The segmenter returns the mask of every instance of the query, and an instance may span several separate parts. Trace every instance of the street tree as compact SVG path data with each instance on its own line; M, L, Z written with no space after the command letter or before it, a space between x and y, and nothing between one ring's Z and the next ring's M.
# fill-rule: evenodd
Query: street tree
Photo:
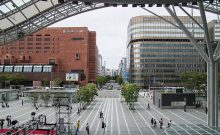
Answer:
M122 77L120 76L118 76L116 80L117 83L121 85L121 83L122 85L124 81Z
M57 77L57 78L54 79L55 83L56 86L60 87L63 81L61 80L63 79L61 79Z
M98 85L98 86L102 87L103 85L107 83L107 81L106 77L102 76L98 76L96 80L96 82Z
M122 93L121 93L125 100L129 106L130 109L134 109L134 102L137 102L139 91L138 87L134 84L132 83L126 83L128 84L124 84L122 87Z
M42 94L41 97L41 98L44 102L45 103L45 107L48 107L48 103L51 97L51 94L48 92L46 92Z
M35 108L36 106L36 104L39 98L39 94L38 93L32 92L30 95L31 100L34 106Z

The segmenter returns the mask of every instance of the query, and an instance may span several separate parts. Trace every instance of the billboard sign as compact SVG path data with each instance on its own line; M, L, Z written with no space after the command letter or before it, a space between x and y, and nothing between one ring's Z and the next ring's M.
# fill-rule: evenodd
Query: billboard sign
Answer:
M66 81L79 81L79 74L77 73L66 73Z

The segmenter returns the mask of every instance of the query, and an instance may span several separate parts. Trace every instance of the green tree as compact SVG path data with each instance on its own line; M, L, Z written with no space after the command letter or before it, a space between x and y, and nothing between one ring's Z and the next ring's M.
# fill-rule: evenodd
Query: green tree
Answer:
M33 103L34 107L36 107L36 104L39 98L39 94L34 92L33 91L30 95L30 97Z
M96 85L92 83L87 84L86 86L80 87L81 88L77 91L78 101L86 103L86 105L90 103L92 100L93 102L94 97L97 93Z
M51 97L51 94L48 92L46 92L42 94L41 97L41 98L44 102L45 103L45 107L48 107L48 103Z
M55 81L55 85L59 87L60 87L63 81L61 81L63 80L59 78L55 78L54 81Z
M126 101L128 105L129 103L129 108L135 108L134 107L134 102L137 102L138 97L139 89L136 85L132 83L127 83L129 84L124 84L122 87L122 93L121 93L124 98L125 98L125 103ZM132 106L133 104L133 107Z
M96 80L96 83L100 86L102 86L107 83L107 81L106 77L102 76L98 76Z
M205 73L193 72L184 72L186 73L182 73L180 77L182 82L183 83L185 88L191 90L197 90L199 95L200 94L206 95L207 91L207 77Z
M0 77L0 88L3 88L6 80L6 76L5 76L1 74Z
M49 82L50 83L48 79L47 78L43 78L42 82L42 86L49 86Z
M121 83L122 85L124 81L122 77L120 76L118 76L118 78L116 80L117 83L121 85Z

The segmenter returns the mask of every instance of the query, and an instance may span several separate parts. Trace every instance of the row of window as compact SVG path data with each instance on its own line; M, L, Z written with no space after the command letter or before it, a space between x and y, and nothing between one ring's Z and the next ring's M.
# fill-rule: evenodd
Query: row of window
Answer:
M0 72L52 72L52 65L23 65L25 66L21 65L13 66L8 66L0 65Z
M138 47L136 48L145 47L193 47L193 45L191 44L180 44L182 43L174 44L169 43L171 42L167 43L163 43L165 42L158 44L160 43L153 43L149 44L145 43L144 45L144 43L140 44L133 44L133 47Z
M183 62L185 63L186 62L191 63L195 63L196 61L197 60L189 59L133 59L135 60L131 60L131 62L139 63L140 62L160 62L167 63L171 63L180 62L178 63ZM201 61L203 60L198 60Z
M139 34L141 33L133 34L135 33L128 35L132 38L147 37L169 37L173 38L171 37L187 38L187 37L184 33L172 34L168 33L170 34L158 33L151 33L147 34L143 33ZM194 34L193 36L197 38L203 38L204 37L204 33L200 33L202 34Z

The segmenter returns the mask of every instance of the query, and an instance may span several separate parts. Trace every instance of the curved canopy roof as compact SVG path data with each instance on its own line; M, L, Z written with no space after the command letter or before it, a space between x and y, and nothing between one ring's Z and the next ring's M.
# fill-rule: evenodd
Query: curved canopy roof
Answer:
M167 4L165 5L174 4L178 4L180 1L180 5L189 7L194 8L198 8L195 2L200 0L83 0L79 1L69 0L0 0L0 45L10 42L35 32L54 23L69 17L85 12L109 6L115 6L117 4L121 5L126 4L134 4L137 6L148 4L152 6L155 4ZM218 9L219 5L217 4L217 6L213 4L219 2L218 0L214 0L212 4L208 1L204 1L205 5L205 10L213 13L220 14Z

